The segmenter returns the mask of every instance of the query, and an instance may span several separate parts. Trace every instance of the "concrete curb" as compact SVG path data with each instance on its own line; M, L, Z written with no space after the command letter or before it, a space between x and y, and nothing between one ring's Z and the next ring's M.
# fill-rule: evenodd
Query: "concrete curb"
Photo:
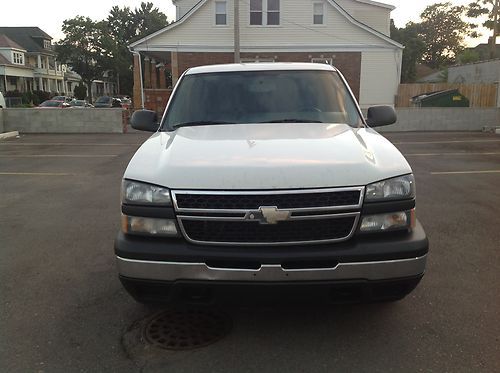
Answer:
M11 138L19 136L19 132L17 131L12 131L10 132L0 133L0 140L2 140Z

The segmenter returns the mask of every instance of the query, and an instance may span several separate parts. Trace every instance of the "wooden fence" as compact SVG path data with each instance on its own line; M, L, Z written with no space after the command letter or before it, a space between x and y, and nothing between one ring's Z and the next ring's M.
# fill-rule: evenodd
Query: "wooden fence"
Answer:
M398 94L396 98L396 107L410 107L411 105L410 101L412 97L431 92L453 89L458 89L460 93L470 100L470 107L482 108L489 107L497 107L497 93L498 85L494 84L469 84L426 83L422 84L399 84Z

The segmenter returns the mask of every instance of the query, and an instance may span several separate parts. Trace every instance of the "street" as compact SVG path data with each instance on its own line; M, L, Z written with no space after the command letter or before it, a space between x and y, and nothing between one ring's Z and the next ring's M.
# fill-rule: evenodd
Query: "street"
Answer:
M208 346L188 351L165 351L149 345L142 339L141 328L148 317L159 309L137 304L123 289L116 274L113 241L120 226L120 181L128 161L148 135L142 132L123 135L27 135L0 142L0 370L7 372L101 372L105 371L184 372L494 372L500 371L500 165L500 135L479 133L394 133L385 135L401 150L414 170L417 186L417 215L431 241L427 272L417 289L402 301L391 304L367 304L324 306L229 307L222 310L232 318L232 329L226 337Z

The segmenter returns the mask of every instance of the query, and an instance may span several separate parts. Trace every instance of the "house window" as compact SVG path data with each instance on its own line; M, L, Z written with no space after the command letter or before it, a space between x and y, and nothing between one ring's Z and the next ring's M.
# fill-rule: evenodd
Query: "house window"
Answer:
M331 58L325 58L321 57L319 58L312 58L311 61L313 63L319 63L333 65L333 59Z
M313 24L318 25L320 25L324 24L324 4L321 2L317 3L313 3Z
M250 25L280 25L280 0L250 0ZM266 11L262 10L266 8Z
M216 25L227 25L227 9L226 11L227 2L225 1L216 1L215 4L215 21Z
M263 18L263 14L262 1L264 0L250 0L250 25L262 25Z
M267 0L267 25L279 25L280 23L280 5L279 0Z
M16 64L20 65L24 65L24 54L22 53L17 52L13 52L13 63Z
M44 49L50 49L51 45L50 41L49 40L45 40L43 41L44 45Z

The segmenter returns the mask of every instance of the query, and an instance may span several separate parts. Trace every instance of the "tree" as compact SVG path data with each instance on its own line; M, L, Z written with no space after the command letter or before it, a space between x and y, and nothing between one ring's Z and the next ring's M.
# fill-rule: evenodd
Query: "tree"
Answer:
M116 6L112 7L106 20L96 22L87 17L78 16L72 19L64 20L62 29L66 37L56 45L59 60L71 66L74 71L81 75L84 82L88 88L87 93L91 93L90 88L93 80L102 78L104 71L118 80L120 87L120 93L131 94L133 86L133 74L132 69L133 59L128 47L130 43L167 26L168 22L166 15L149 2L142 2L139 7L132 10L128 7L120 8Z
M80 84L74 88L74 96L79 100L83 100L86 98L87 92L87 88L83 85Z
M401 79L403 83L411 83L415 82L417 76L416 66L421 60L426 47L425 43L421 39L418 33L418 25L412 22L408 23L405 27L400 29L396 27L393 20L391 18L391 38L396 41L404 45L405 49L403 51Z
M433 68L439 68L453 63L456 56L464 50L464 42L466 37L478 37L476 30L477 26L464 20L468 13L468 8L464 6L453 6L451 2L444 2L431 5L426 8L420 16L422 20L418 25L418 33L422 39L426 47L423 56L423 61Z
M496 41L500 27L500 0L477 0L469 5L468 16L474 18L480 17L486 15L488 19L484 22L483 26L488 28L492 30L492 36L490 39L490 58L496 58Z
M134 41L139 39L145 36L161 29L167 26L168 24L167 16L164 13L160 12L158 8L154 8L153 3L147 2L148 3L141 2L140 8L136 8L133 15L136 26L136 36L129 41Z
M133 86L133 73L131 67L133 62L131 52L127 49L130 43L167 26L168 22L166 15L163 13L151 3L146 3L142 2L139 8L135 8L133 12L129 7L119 8L117 5L112 8L106 21L107 32L110 37L109 43L106 47L111 56L105 65L119 77L121 93L126 93L131 94Z
M105 68L105 60L110 57L108 50L105 46L105 39L104 24L101 22L95 22L87 17L78 16L63 22L62 30L66 37L56 44L56 51L61 62L70 65L72 70L79 74L87 87L87 91L91 100L91 85L93 80L101 78Z
M457 59L459 63L464 64L473 63L481 60L480 54L476 51L471 49L466 49L464 52L457 56Z

